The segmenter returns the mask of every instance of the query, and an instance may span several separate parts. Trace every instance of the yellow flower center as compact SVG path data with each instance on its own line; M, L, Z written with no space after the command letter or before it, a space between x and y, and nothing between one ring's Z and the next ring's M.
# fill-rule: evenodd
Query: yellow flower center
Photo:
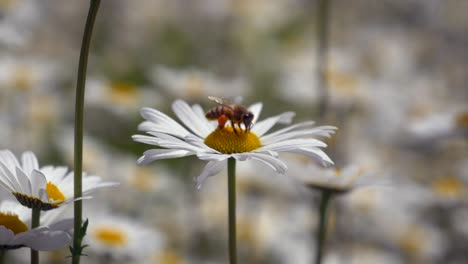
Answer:
M34 80L34 76L32 70L29 68L24 66L19 68L18 68L13 77L13 84L15 88L21 91L26 91L30 90L33 86Z
M444 177L434 181L432 184L433 189L435 192L437 194L444 197L452 197L460 195L463 191L464 185L462 181L455 177Z
M214 131L205 139L204 143L208 146L220 152L225 154L238 153L249 152L258 148L261 147L261 142L257 135L249 131L242 130L236 127L237 133L229 126L225 126L223 129L218 128Z
M118 82L113 84L110 87L110 94L111 92L110 97L112 101L118 104L127 105L127 106L132 105L137 101L138 97L138 88L130 84L122 82Z
M12 230L15 235L19 233L25 232L29 229L28 228L19 218L16 214L0 212L0 226L4 226L8 229Z
M65 197L63 194L56 185L50 182L48 182L46 188L46 192L51 200L56 201L58 201L57 205L65 201Z
M120 246L124 246L127 242L127 235L123 232L120 230L113 227L103 226L94 230L94 235L97 240L109 246L119 247Z
M408 253L412 255L416 255L420 254L423 249L424 245L424 240L425 242L427 238L424 235L423 231L422 230L417 228L418 227L412 227L409 231L403 234L399 241L400 245L400 247Z

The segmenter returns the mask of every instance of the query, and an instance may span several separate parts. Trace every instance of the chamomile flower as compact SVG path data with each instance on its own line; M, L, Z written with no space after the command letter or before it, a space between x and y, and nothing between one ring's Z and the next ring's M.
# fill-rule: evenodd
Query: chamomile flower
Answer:
M164 239L162 234L151 228L132 219L120 216L101 214L90 217L92 220L88 227L86 239L86 244L90 245L90 249L100 256L111 256L116 259L121 260L128 260L137 261L134 263L146 263L151 256L161 250L164 244Z
M59 167L47 166L40 168L36 156L31 152L23 152L21 159L21 164L14 154L8 150L2 150L0 153L0 185L12 193L21 204L30 208L39 208L42 210L48 210L53 209L65 204L75 201L73 186L73 172L68 172L68 167ZM98 189L118 185L118 183L112 182L103 182L99 176L85 176L83 179L83 199Z
M309 162L299 162L295 160L290 161L291 167L287 174L297 179L308 187L321 190L325 190L337 193L345 193L357 187L377 184L377 180L372 177L373 173L366 167L355 164L351 164L340 169L336 168L323 168Z
M36 250L54 250L64 247L69 244L71 237L67 232L73 228L73 219L67 219L55 221L58 215L53 212L45 213L41 218L42 225L38 228L30 229L31 219L31 214L30 210L13 201L5 200L0 205L0 250L11 249L15 249L23 247L29 247Z
M334 132L336 128L332 126L313 127L314 122L304 122L289 126L271 133L266 133L276 124L289 124L294 116L294 112L287 112L257 122L263 104L258 103L251 106L247 109L253 114L252 127L250 131L242 125L240 130L227 124L222 128L215 122L211 122L205 118L205 114L200 105L191 106L181 100L176 100L172 105L173 111L187 128L184 127L165 114L157 110L149 108L142 108L141 116L147 120L140 124L139 129L148 133L150 135L134 135L133 139L139 142L157 146L162 148L147 150L138 160L138 164L143 165L156 160L182 157L196 155L199 159L209 161L197 179L197 187L200 188L205 179L219 173L226 165L226 159L233 158L240 161L255 160L265 163L278 173L284 174L288 167L279 157L279 152L286 152L304 155L315 159L324 164L334 164L321 148L328 146L312 136L323 136L327 137Z

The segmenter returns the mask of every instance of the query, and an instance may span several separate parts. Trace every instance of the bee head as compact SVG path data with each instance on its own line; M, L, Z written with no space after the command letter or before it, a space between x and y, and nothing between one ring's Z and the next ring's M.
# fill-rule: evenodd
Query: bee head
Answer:
M247 130L250 130L252 126L252 122L254 117L253 113L249 112L243 115L243 122Z

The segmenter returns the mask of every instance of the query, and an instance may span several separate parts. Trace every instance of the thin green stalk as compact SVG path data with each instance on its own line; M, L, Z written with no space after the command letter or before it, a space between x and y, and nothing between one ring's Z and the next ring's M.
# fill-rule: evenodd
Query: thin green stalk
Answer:
M319 98L318 112L319 120L321 121L325 118L328 108L328 98L329 96L328 91L329 87L327 78L329 37L329 27L330 4L331 0L320 0L316 3L318 4L317 11L317 38L318 42L317 49L317 85L319 92Z
M0 264L4 264L5 263L6 253L7 250L0 250Z
M92 32L100 3L100 0L91 0L83 36L79 60L76 95L75 116L75 129L74 152L74 169L75 173L74 180L74 195L76 199L82 196L82 184L83 140L83 126L84 106L85 88L87 65ZM75 233L73 242L72 263L75 264L80 264L81 245L83 236L79 236L82 225L82 201L80 200L74 202L74 227Z
M237 264L236 235L236 174L236 160L232 157L228 159L228 211L229 217L228 215L229 245L229 264Z
M319 230L318 230L316 239L317 247L316 259L315 264L320 264L322 261L326 236L327 226L328 215L327 210L332 197L332 192L331 192L327 190L322 190L321 193L321 199L319 207Z
M32 210L32 218L31 229L33 229L40 226L40 214L41 213L40 208L37 208L33 207ZM38 264L39 262L39 252L36 250L31 249L30 251L31 253L31 264Z

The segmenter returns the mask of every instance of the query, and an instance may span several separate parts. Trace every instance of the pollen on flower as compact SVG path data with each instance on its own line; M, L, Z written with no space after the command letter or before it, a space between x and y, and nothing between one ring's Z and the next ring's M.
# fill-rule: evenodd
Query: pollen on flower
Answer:
M28 228L19 218L16 214L0 212L0 226L4 226L6 228L12 230L15 235L19 233L25 232L29 229Z
M59 201L61 202L57 204L59 204L65 200L65 196L63 194L56 185L50 182L48 182L46 187L46 191L50 199L54 201Z
M204 142L206 145L220 152L225 154L238 153L249 152L258 148L261 147L261 143L259 137L253 133L245 130L234 132L233 128L229 126L225 126L224 128L218 128L209 135L206 138Z
M102 243L107 245L116 247L125 245L127 242L127 235L120 230L116 229L117 228L103 226L95 229L93 233L96 239Z

